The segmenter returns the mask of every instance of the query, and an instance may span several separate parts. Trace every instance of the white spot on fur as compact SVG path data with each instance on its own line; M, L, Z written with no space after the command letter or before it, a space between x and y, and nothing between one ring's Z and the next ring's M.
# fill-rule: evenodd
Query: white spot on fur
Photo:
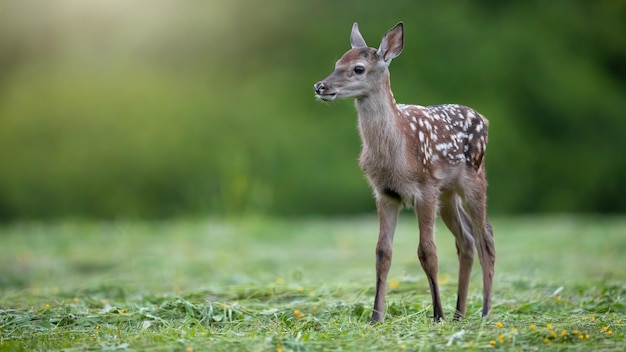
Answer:
M411 121L410 126L413 131L416 131L416 127L414 123L413 124Z
M452 147L452 143L440 143L435 146L435 148L437 151L446 150Z
M430 160L432 156L432 149L428 148L427 148L424 154L424 158L427 160Z

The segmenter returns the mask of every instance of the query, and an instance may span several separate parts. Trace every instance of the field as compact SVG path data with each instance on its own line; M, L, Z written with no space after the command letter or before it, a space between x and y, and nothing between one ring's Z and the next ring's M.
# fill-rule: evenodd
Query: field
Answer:
M497 253L492 316L481 320L481 278L477 259L472 276L467 319L457 322L433 323L427 283L416 256L418 232L415 220L408 216L401 218L395 238L393 264L389 279L387 322L372 327L367 322L373 300L374 262L377 223L374 217L338 219L321 218L281 220L261 218L226 220L147 222L77 222L18 224L0 226L0 351L64 350L193 351L343 351L519 350L626 351L626 219L567 216L493 219ZM444 226L438 223L437 236L444 311L451 317L456 299L457 260L452 237Z

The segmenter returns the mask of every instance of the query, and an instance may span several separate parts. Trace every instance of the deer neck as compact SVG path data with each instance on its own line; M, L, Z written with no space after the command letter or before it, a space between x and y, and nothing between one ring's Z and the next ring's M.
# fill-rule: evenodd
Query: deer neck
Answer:
M397 114L398 109L390 87L390 80L388 70L383 79L383 84L366 96L360 97L355 100L356 109L358 113L359 129L360 134L363 145L362 156L362 162L369 161L378 164L387 164L403 154L404 146L403 138L398 119Z

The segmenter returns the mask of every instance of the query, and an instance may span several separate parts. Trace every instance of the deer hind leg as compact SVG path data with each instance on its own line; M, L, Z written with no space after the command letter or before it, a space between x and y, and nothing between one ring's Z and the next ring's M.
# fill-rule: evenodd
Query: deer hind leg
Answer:
M397 221L397 217L400 209L400 204L398 201L381 196L377 201L377 208L380 224L379 236L376 248L376 290L372 315L371 323L384 322L385 306L386 284L388 273L390 269L392 257L392 248L393 238Z
M476 177L480 177L478 182L473 183L467 190L466 198L467 208L472 222L475 242L482 270L483 282L483 302L482 317L486 316L490 313L491 307L491 302L492 284L494 275L495 257L496 255L491 224L487 221L486 206L486 181L483 173L479 173Z
M463 209L459 197L452 193L450 196L445 198L440 211L441 218L445 224L455 237L455 241L459 263L459 272L457 301L454 319L457 320L464 318L466 311L466 305L469 283L474 257L474 241L471 230L471 222L468 216Z
M434 229L438 198L436 192L431 192L431 194L424 193L419 201L417 199L415 209L419 224L420 238L417 252L420 263L426 275L429 285L431 293L434 313L433 317L435 321L445 320L445 316L443 310L440 297L438 281L438 261L434 236Z

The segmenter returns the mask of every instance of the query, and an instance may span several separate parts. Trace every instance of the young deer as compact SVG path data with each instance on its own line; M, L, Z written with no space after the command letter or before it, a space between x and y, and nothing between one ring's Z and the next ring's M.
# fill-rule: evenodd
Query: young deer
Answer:
M459 262L458 296L454 318L459 319L465 316L469 281L476 246L483 274L483 303L482 316L488 315L491 307L491 294L495 260L495 252L492 229L486 218L486 180L484 162L487 140L488 121L480 114L468 107L453 104L432 106L405 105L396 103L390 88L389 63L403 50L403 23L400 22L385 34L378 49L368 48L355 22L353 26L350 38L352 49L346 52L336 64L334 72L314 86L316 98L326 101L343 98L355 98L362 148L359 163L373 189L380 223L379 237L376 248L376 290L372 316L372 323L384 321L386 282L392 259L392 243L398 214L403 205L414 208L419 222L420 239L417 254L428 281L432 297L435 321L445 320L440 298L438 282L438 262L434 237L434 227L438 209L445 224L454 235Z

